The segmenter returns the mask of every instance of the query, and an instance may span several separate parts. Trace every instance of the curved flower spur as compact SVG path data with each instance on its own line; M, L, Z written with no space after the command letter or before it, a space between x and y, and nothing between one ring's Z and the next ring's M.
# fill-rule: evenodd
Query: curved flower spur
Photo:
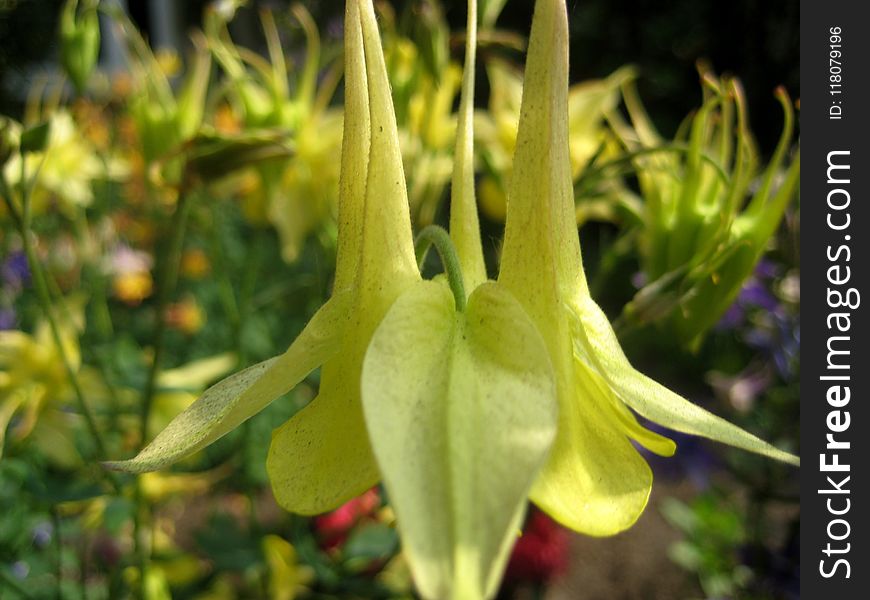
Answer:
M652 471L630 440L666 457L675 453L674 442L641 426L630 409L670 429L705 437L797 465L800 460L693 404L635 370L627 360L605 315L591 298L584 273L576 224L568 145L568 65L567 16L564 0L538 0L532 25L512 185L508 201L505 236L499 280L520 300L546 341L555 372L559 405L558 435L547 463L536 480L530 499L563 524L579 532L599 536L611 535L630 527L642 513L651 491Z

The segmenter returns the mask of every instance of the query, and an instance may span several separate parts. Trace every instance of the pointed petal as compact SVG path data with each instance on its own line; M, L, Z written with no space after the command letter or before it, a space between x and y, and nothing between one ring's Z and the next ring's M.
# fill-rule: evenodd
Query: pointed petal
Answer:
M799 457L778 449L757 437L692 403L658 383L635 370L625 356L606 316L593 300L586 298L569 311L572 315L572 330L575 336L575 352L581 355L605 377L620 399L642 416L671 429L708 438L795 465L799 465Z
M440 282L421 282L397 300L374 335L364 363L362 385L366 420L418 589L425 598L481 598L494 596L524 510L528 491L555 435L556 405L551 370L543 340L516 300L497 284L485 283L471 294L466 312L457 314L449 287Z
M366 184L368 175L371 127L365 58L358 1L348 0L346 6L344 43L345 47L345 89L343 133L339 190L338 225L335 289L339 290L348 287L356 275L362 241L362 230Z
M371 297L377 302L385 303L384 312L410 282L419 279L413 243L406 186L395 115L376 18L371 0L350 0L348 4L358 3L364 50L369 102L371 140L362 225L362 245L357 283L364 303ZM378 322L382 313L376 316Z
M505 282L519 297L521 289L530 303L546 303L552 289L571 295L586 290L575 218L575 211L569 152L568 125L568 33L566 7L563 0L539 0L535 6L525 74L522 104L508 200L505 235L499 280ZM553 314L552 306L534 307L523 301L531 315Z
M632 525L646 505L652 479L650 469L633 447L612 406L609 389L582 364L574 364L570 332L561 298L588 294L576 231L568 140L568 113L567 16L564 2L557 0L539 0L536 4L530 40L520 120L507 213L505 238L499 279L518 297L544 336L555 369L559 400L559 426L554 448L532 491L532 499L562 524L590 535L612 535Z
M477 0L469 0L466 43L466 54L463 72L461 97L458 116L453 175L451 191L450 220L450 234L455 244L467 290L474 290L486 280L486 275L474 189L473 138L474 85L476 64L477 22Z
M315 515L337 508L378 483L379 474L369 443L360 401L359 384L361 359L352 356L340 355L323 367L320 392L312 402L273 432L266 467L276 500L285 509L296 514Z
M377 483L379 474L368 441L360 398L360 376L363 358L371 336L393 302L405 289L420 278L414 254L407 194L393 106L375 14L370 0L348 0L345 25L346 105L341 174L336 289L351 289L354 319L345 332L341 353L323 367L320 393L314 401L274 432L266 466L277 501L288 511L314 515L336 507Z
M250 367L225 379L206 390L200 398L178 416L150 443L134 459L103 463L109 468L131 472L143 472L161 469L212 443L264 408L275 399L290 390L310 372L322 364L338 351L348 314L347 298L340 296L333 298L319 310L285 353Z
M558 436L546 466L535 483L531 499L557 521L578 532L595 536L615 535L633 525L645 508L651 490L652 476L650 468L626 436L626 432L615 415L610 391L606 382L581 361L574 361L574 394L569 402L560 402Z

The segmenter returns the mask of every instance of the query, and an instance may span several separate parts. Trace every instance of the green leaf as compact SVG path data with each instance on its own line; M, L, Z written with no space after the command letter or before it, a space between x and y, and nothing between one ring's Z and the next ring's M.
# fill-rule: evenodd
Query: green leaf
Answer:
M480 598L494 596L523 514L529 489L549 450L556 431L556 400L551 368L544 341L517 301L497 283L484 283L471 294L465 313L456 312L451 292L445 283L428 281L416 285L396 301L374 335L365 360L362 379L363 405L375 455L396 514L406 553L419 591L425 598Z
M389 526L379 523L374 523L361 526L355 529L343 547L342 552L345 560L353 566L360 566L359 570L369 567L372 560L381 560L390 558L397 550L399 542L396 530Z
M42 152L45 148L49 139L50 125L50 121L45 121L27 128L21 133L20 144L20 150L22 154L28 152Z
M335 296L320 309L285 353L252 366L221 381L205 391L201 397L172 421L160 434L133 459L103 463L109 468L131 472L154 471L165 467L212 443L264 408L275 399L293 388L310 372L324 363L339 350L345 322L348 318L347 300L346 296Z

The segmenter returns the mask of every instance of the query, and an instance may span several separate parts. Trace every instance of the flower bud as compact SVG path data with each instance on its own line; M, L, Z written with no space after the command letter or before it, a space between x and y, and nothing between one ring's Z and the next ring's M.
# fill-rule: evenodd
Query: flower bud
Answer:
M97 12L97 2L93 0L85 0L80 10L78 0L68 0L65 5L61 17L60 33L61 43L61 59L63 67L80 95L84 91L89 77L98 59L100 46L100 37L99 20Z

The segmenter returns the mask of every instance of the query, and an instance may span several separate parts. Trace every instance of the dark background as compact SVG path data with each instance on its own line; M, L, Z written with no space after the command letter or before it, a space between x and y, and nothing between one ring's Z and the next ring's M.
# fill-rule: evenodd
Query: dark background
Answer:
M639 85L642 98L664 134L671 135L682 118L699 103L700 93L695 61L706 58L718 73L729 72L742 78L749 102L752 125L764 154L771 152L781 128L781 111L772 94L775 85L784 84L793 98L799 97L799 3L787 0L735 0L727 2L676 0L667 3L656 0L570 0L572 81L606 75L627 62L637 66L641 74ZM17 76L35 68L46 68L56 56L57 15L62 2L58 0L0 0L0 112L18 115L22 91L10 89ZM533 7L533 0L509 0L498 22L499 27L527 35ZM305 3L324 29L326 24L340 19L344 9L342 0L323 0ZM444 0L444 8L453 32L465 28L465 1ZM183 3L181 10L186 28L198 24L206 1L196 0ZM128 0L130 13L146 33L148 29L148 2L141 0ZM290 2L265 1L249 2L251 12L261 7L280 9ZM399 13L409 2L393 2ZM252 15L246 15L254 28L256 23Z

